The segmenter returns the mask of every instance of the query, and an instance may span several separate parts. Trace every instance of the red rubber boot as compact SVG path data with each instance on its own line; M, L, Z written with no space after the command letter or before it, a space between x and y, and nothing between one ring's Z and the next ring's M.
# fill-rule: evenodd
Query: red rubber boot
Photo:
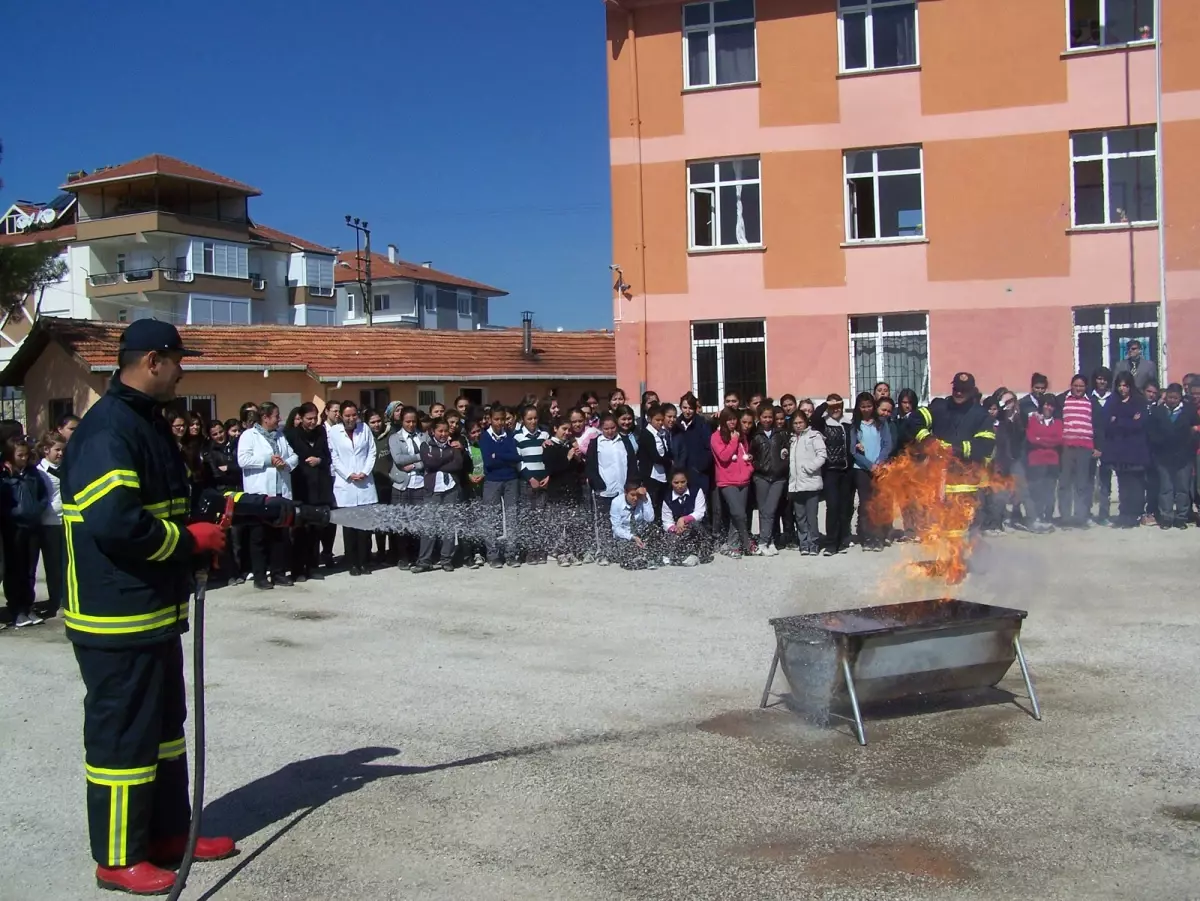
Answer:
M239 852L233 839L228 837L198 837L194 858L196 862L216 861L234 856ZM149 849L149 858L157 864L177 864L182 860L187 842L186 834L168 838L152 840Z
M175 881L175 874L168 870L163 869L147 861L143 861L129 867L119 868L97 867L96 878L98 887L108 890L125 892L130 894L147 896L152 895L165 895L173 888Z

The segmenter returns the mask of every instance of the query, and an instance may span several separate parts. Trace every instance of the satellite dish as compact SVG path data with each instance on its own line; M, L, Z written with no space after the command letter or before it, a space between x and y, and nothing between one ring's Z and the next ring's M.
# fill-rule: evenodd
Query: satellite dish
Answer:
M16 218L16 226L18 230L23 231L27 229L32 225L34 220L30 215L23 213Z
M54 210L49 208L47 208L40 211L37 216L38 223L45 225L53 224L56 219L56 214Z

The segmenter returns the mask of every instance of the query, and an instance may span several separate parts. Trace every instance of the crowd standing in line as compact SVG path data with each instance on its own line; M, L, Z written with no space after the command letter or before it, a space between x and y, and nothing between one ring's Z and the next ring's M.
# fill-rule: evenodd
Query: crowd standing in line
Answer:
M418 535L343 529L344 563L352 577L384 565L417 574L487 566L618 564L628 569L700 565L719 553L728 557L773 556L790 547L805 556L845 554L854 543L868 551L914 537L915 510L899 510L899 529L865 517L880 469L919 440L922 408L915 392L881 383L847 402L835 393L820 401L728 392L718 413L708 417L690 392L672 404L647 390L636 414L619 388L603 399L589 392L566 410L557 397L526 397L520 405L475 407L465 395L425 411L394 402L382 410L362 409L351 400L303 404L284 416L274 403L244 403L237 418L209 423L194 413L165 412L193 489L241 490L327 506L483 504L504 525L485 540L463 539L449 526ZM1136 341L1116 369L1074 375L1063 394L1052 394L1047 376L1035 372L1023 397L1003 386L985 397L969 383L994 430L995 444L975 526L993 536L1009 529L1039 533L1093 527L1183 529L1195 521L1200 489L1200 375L1160 388ZM0 525L5 563L3 586L11 621L18 629L44 622L34 608L37 565L43 559L52 617L61 603L63 529L57 470L78 418L70 415L32 445L16 423L1 424ZM215 577L268 590L322 577L334 566L335 526L298 525L286 530L259 525L236 525Z

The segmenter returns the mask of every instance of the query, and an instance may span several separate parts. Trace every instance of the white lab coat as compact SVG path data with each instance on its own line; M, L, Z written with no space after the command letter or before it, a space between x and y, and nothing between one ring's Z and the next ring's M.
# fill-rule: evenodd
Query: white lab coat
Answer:
M242 470L244 492L292 499L291 474L300 460L280 431L268 436L256 428L252 427L243 431L239 438L237 451L238 463ZM287 465L285 469L279 470L270 465L273 454L282 457Z
M334 498L337 507L350 507L374 504L378 502L372 471L376 462L377 449L374 435L367 426L360 422L351 436L344 427L335 427L328 430L331 459L331 467L334 479ZM366 478L357 482L351 482L348 477L351 473L364 473Z

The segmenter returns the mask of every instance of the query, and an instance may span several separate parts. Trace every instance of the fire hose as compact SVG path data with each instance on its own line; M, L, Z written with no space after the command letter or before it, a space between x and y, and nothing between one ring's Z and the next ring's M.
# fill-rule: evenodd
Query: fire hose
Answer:
M192 709L194 716L194 746L192 804L192 815L186 845L168 901L178 901L186 885L200 833L204 800L205 750L204 626L205 598L210 569L207 564L195 571L194 603L191 610L193 645ZM193 520L216 523L226 534L235 524L262 524L277 528L288 528L295 524L321 526L329 523L330 507L320 505L298 505L285 498L236 492L225 493L207 489L199 498ZM211 569L219 567L219 559L214 556Z

